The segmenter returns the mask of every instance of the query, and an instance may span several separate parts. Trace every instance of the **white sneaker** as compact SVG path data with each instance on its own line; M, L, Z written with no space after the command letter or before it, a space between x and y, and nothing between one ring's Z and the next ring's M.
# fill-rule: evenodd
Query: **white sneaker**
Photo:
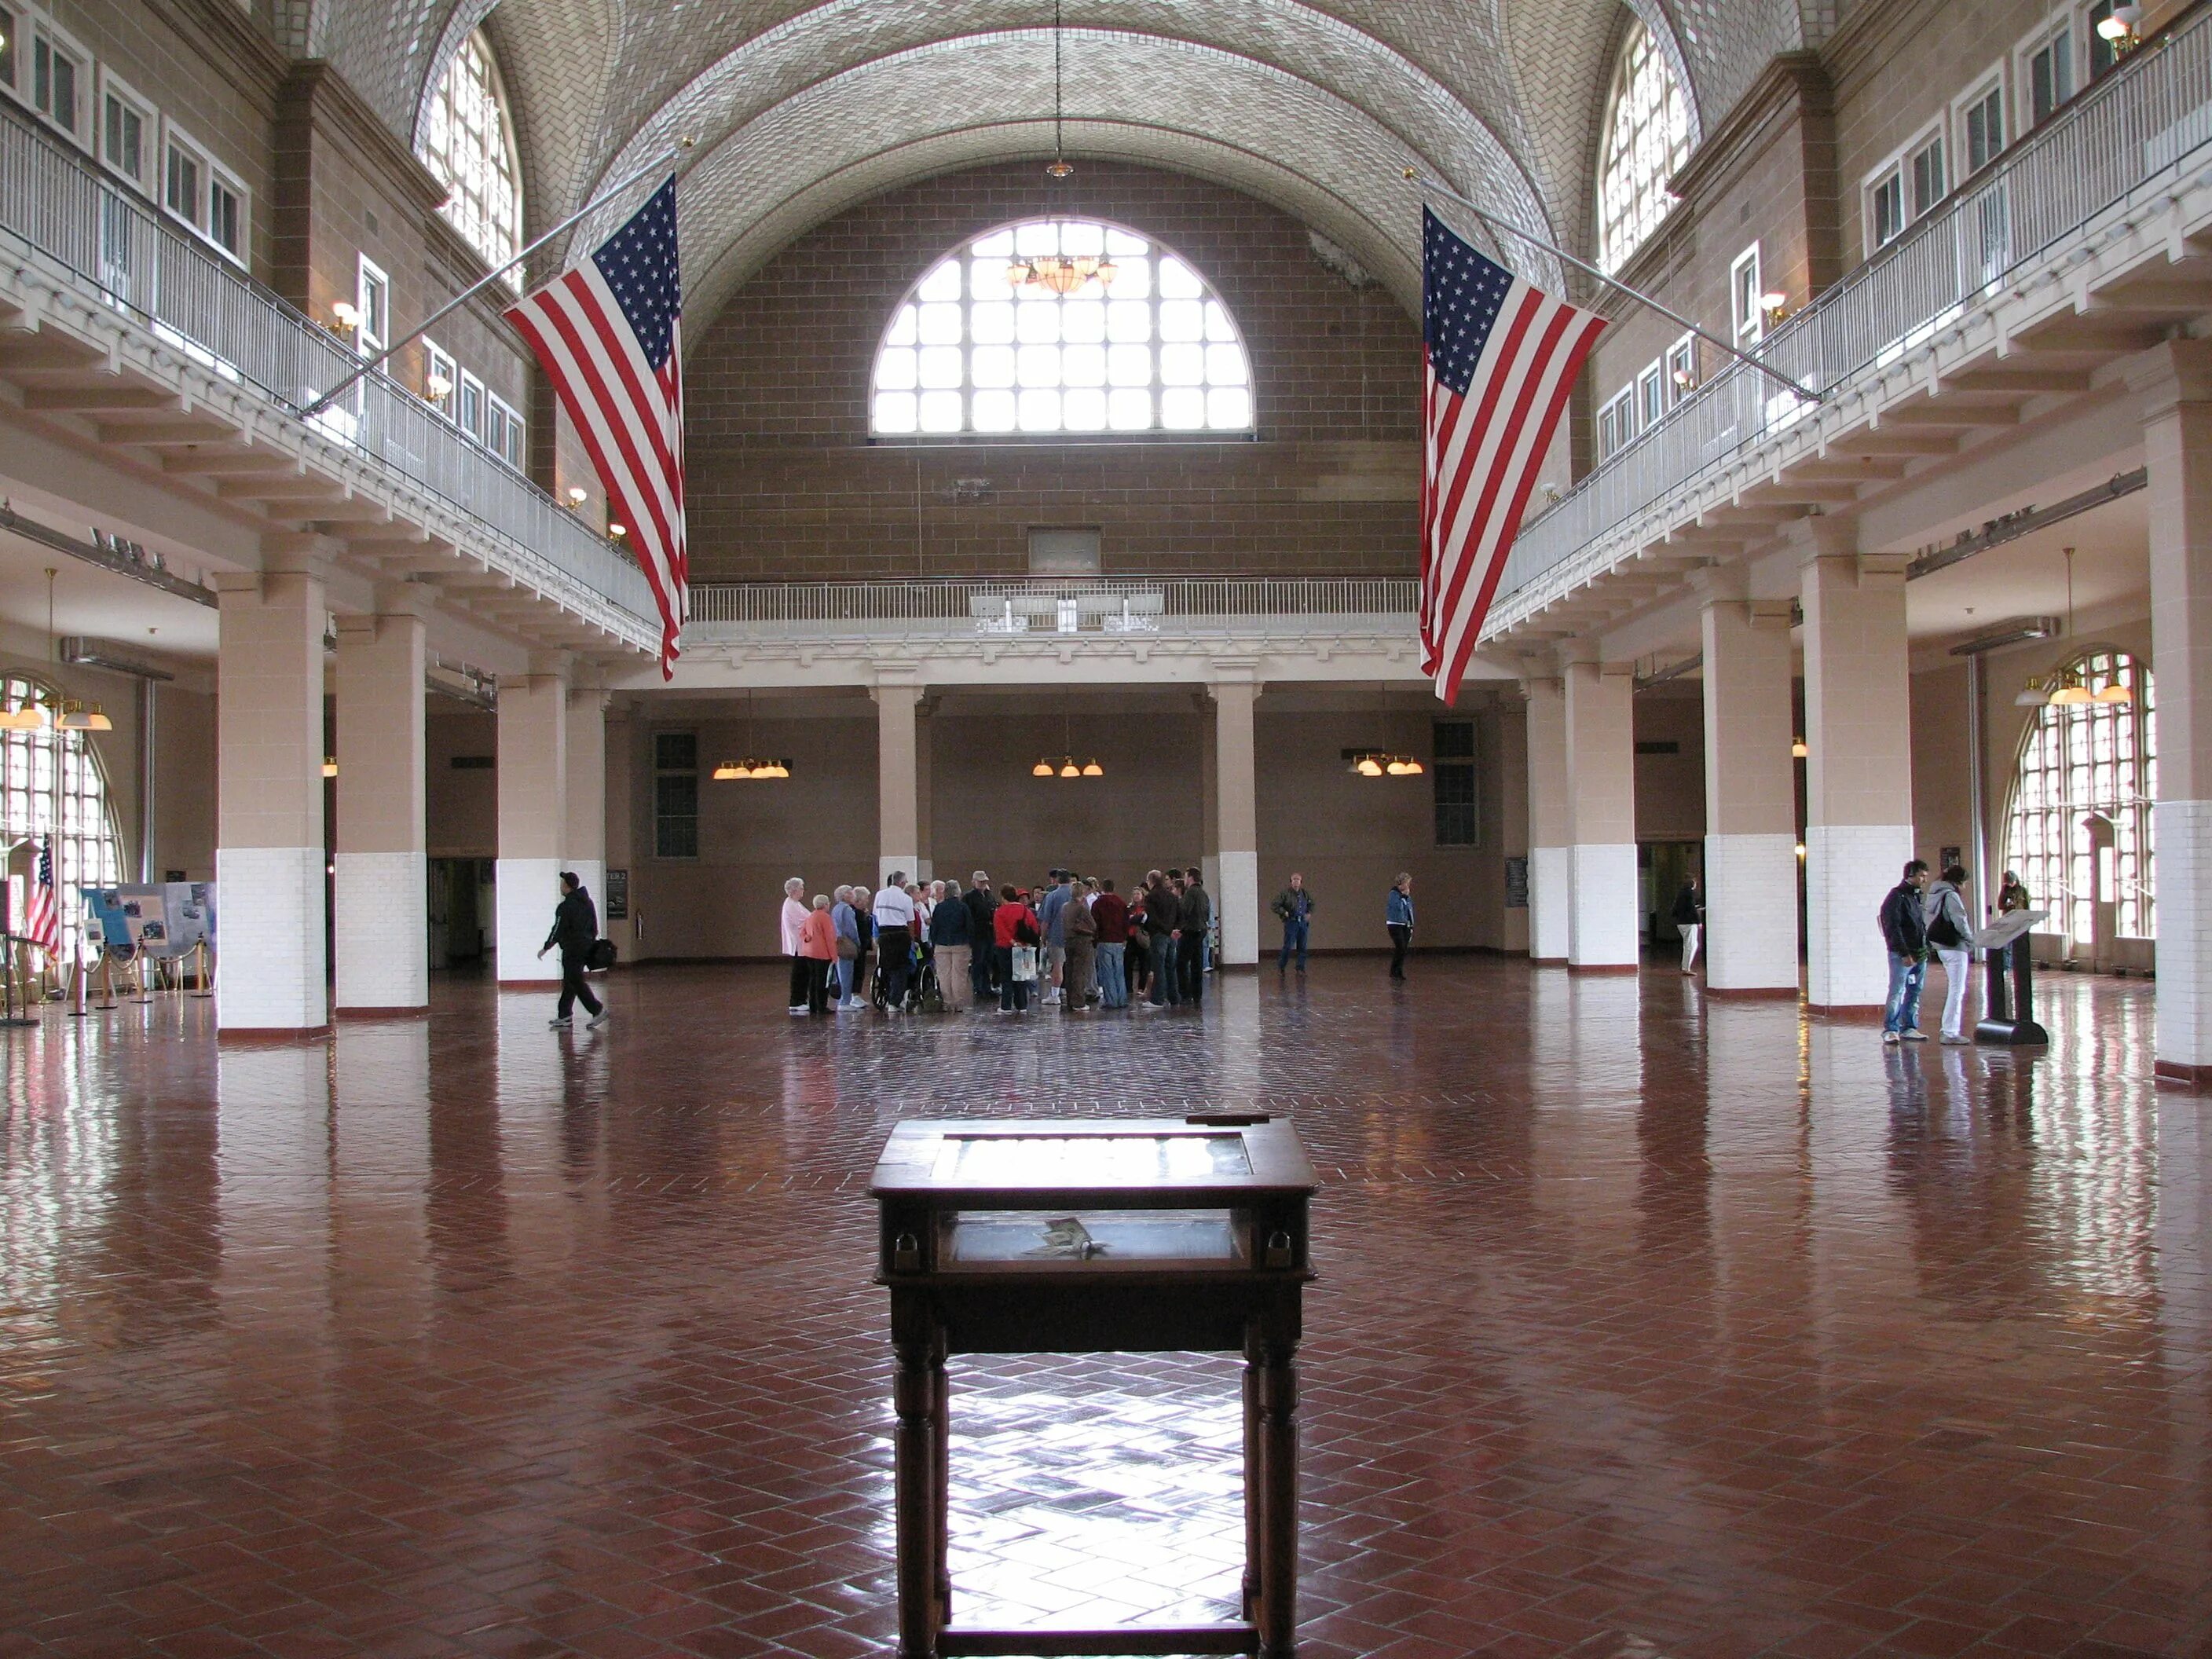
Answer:
M1882 1042L1887 1046L1895 1046L1899 1044L1900 1040L1899 1034L1893 1031L1885 1030L1882 1034Z
M597 1028L605 1024L611 1016L611 1010L603 1008L600 1012L592 1016L587 1021L587 1028Z
M1944 1034L1941 1038L1941 1043L1948 1045L1972 1046L1972 1040L1962 1035Z
M570 1027L573 1022L571 1018L556 1017L548 1021L549 1028L555 1029L565 1029Z
M1913 1028L1905 1030L1900 1034L1905 1042L1925 1042L1929 1040L1926 1033L1917 1028Z
M796 1004L789 1006L787 1012L791 1016L803 1016L808 1012L805 1004Z
M860 1010L866 1006L856 1000L848 999L836 1004L836 1012L856 1012Z

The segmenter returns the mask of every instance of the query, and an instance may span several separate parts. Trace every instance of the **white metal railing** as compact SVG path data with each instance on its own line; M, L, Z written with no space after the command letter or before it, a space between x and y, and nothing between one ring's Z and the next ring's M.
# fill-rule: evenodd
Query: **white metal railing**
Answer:
M1995 294L2007 277L2212 137L2212 12L2138 52L1879 254L1768 336L1760 351L1780 373L1822 392L1917 349L1954 322L1969 304ZM1521 530L1499 586L1500 604L1611 530L1803 416L1811 405L1745 365L1730 364Z
M690 592L692 625L833 632L845 628L872 634L896 630L936 634L1150 633L1211 630L1247 621L1386 617L1409 619L1416 608L1417 582L1412 578L1141 577L1115 578L1072 576L994 580L924 579L867 581L694 585Z
M153 211L16 110L0 102L0 246L15 240L90 299L142 322L159 339L220 378L257 390L291 418L360 362L343 343ZM642 572L551 498L386 374L368 377L313 423L324 435L349 444L370 463L475 520L514 573L555 572L636 617L642 631L657 634L656 608Z

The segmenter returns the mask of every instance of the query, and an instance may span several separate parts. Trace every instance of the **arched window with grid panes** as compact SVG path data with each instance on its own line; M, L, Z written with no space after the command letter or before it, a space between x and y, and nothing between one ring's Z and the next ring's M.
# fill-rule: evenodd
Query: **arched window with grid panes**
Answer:
M1632 25L1617 61L1601 133L1596 197L1599 264L1608 272L1619 270L1663 220L1674 202L1667 183L1688 159L1691 145L1689 109L1680 88L1648 28L1640 22Z
M481 29L472 32L453 58L433 97L419 154L428 169L451 192L441 211L456 229L495 268L513 258L522 245L523 202L520 168L510 111L495 60ZM507 283L520 292L522 274L519 268L507 276Z
M2061 682L2089 692L2091 701L2039 706L2022 740L2008 823L2003 867L2020 875L2036 908L2053 912L2045 927L2085 945L2094 938L2092 903L2098 896L2114 906L2113 929L2121 937L2156 937L2152 806L2156 796L2156 744L2154 678L2148 667L2126 653L2097 649L2073 659ZM2113 686L2129 693L2125 702L2098 698ZM2096 832L2095 817L2111 823L2109 837Z
M894 311L877 353L870 385L869 432L878 438L1167 434L1251 434L1255 402L1248 353L1230 312L1193 265L1152 238L1116 226L1082 220L1042 220L996 228L937 261Z
M30 855L14 856L16 848L52 843L57 908L63 925L63 960L75 959L82 936L81 885L112 884L123 878L122 855L99 757L84 732L56 728L50 712L62 704L56 689L21 675L4 678L4 706L14 710L41 706L49 711L46 722L34 729L0 729L0 833L11 854L7 867L9 927L19 929L27 912L27 880L19 866L33 862Z

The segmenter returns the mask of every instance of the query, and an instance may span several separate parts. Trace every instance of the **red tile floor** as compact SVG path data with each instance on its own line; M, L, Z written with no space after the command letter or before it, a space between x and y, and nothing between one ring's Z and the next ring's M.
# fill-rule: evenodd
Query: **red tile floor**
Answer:
M443 984L428 1022L360 1024L305 1048L217 1051L201 1001L7 1033L0 1230L0 1655L851 1656L889 1650L888 1356L865 1176L892 1119L905 1115L1173 1111L1224 1102L1292 1113L1323 1175L1305 1355L1304 1653L1334 1656L2200 1656L2212 1650L2211 1102L2151 1086L2152 994L2142 982L2046 981L2051 1054L1880 1047L1871 1028L1808 1024L1789 1006L1715 1003L1668 970L1625 981L1472 958L1422 961L1395 991L1369 959L1231 981L1201 1017L791 1020L775 969L642 970L617 977L606 1030L549 1034L546 999ZM1222 1358L1109 1358L955 1363L956 1597L963 1616L1117 1618L1218 1607L1239 1550L1233 1369Z

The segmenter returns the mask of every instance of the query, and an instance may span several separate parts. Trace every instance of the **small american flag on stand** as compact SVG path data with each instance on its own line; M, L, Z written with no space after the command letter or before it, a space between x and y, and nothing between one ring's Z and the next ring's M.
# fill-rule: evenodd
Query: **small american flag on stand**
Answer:
M681 294L673 181L672 177L621 229L577 266L524 299L506 313L528 340L582 438L606 493L611 520L623 526L656 599L663 626L661 662L665 678L671 678L688 603L680 331Z
M51 957L58 959L62 943L61 924L54 887L51 837L40 845L27 902L27 914L24 936L36 943Z
M1424 671L1433 677L1438 696L1451 705L1519 528L1525 505L1581 366L1605 325L1602 319L1554 299L1486 258L1424 210L1424 464L1421 513L1422 571L1419 617Z

